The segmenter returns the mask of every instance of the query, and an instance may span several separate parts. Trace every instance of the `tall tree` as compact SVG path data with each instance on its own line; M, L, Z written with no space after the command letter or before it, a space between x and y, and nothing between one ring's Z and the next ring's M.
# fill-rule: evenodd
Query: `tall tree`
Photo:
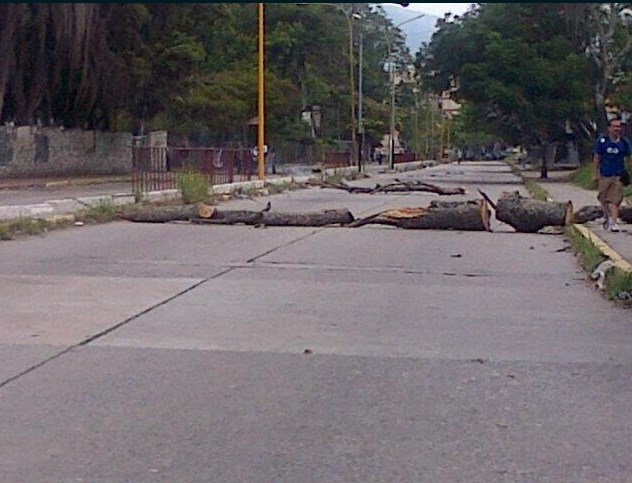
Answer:
M457 80L460 87L458 94L465 102L473 104L473 111L479 114L478 123L485 125L490 133L496 133L508 142L526 145L543 145L564 139L567 121L577 124L590 111L589 88L592 77L589 63L579 50L572 35L572 29L563 28L568 23L559 4L483 4L479 10L456 21L446 21L435 35L422 60L426 63L426 71L438 74L429 80L435 89L447 89L449 82Z
M597 71L594 88L596 115L598 128L601 132L605 132L606 118L605 109L607 99L615 94L617 82L621 80L624 75L623 68L632 49L632 4L626 3L605 3L603 4L585 4L583 11L587 13L589 31L590 35L586 51L594 61Z

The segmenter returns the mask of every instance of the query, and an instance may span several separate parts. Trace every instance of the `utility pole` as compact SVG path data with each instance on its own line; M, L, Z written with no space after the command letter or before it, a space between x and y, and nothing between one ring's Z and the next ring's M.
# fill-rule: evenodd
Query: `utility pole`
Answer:
M364 144L365 138L363 112L363 29L361 24L359 31L359 61L358 84L358 130L359 136L358 159L358 171L362 173L363 167Z
M389 153L389 168L394 170L395 156L394 152L395 148L394 142L395 124L395 76L394 63L393 40L387 37L388 52L391 89L391 101L389 135L390 140ZM394 26L394 31L403 25L423 17L425 16L425 14L421 14L406 20Z

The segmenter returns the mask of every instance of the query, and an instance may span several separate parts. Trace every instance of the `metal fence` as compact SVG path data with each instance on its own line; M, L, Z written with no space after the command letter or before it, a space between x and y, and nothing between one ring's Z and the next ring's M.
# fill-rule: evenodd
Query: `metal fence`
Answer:
M249 180L257 175L257 167L256 160L248 149L159 147L132 147L132 179L133 191L135 195L153 191L172 189L177 189L177 173L194 172L206 175L211 185Z
M245 148L201 148L132 146L132 182L134 195L141 195L146 192L173 189L177 189L177 173L196 172L207 176L210 185L229 183L250 180L258 176L257 160L250 150ZM266 159L266 169L269 174L282 173L288 165L314 166L321 165L325 168L335 168L351 166L351 152L326 150L319 146L301 146L293 145L269 152Z

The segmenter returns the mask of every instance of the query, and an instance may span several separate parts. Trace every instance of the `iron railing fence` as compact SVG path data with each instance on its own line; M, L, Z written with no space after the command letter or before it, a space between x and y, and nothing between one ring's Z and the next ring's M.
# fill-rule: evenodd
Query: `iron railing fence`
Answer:
M250 149L244 148L186 147L170 147L132 146L132 183L133 193L138 196L146 192L177 189L177 173L196 172L207 176L210 185L214 185L254 179L258 176L257 160ZM346 149L333 150L324 146L292 144L270 150L266 160L266 174L281 174L292 171L296 166L307 168L313 167L336 168L351 166L351 153Z
M211 185L249 180L257 175L256 161L248 149L230 148L193 148L171 147L132 147L132 179L133 191L135 195L153 191L177 189L177 174L185 172L195 172L206 175Z

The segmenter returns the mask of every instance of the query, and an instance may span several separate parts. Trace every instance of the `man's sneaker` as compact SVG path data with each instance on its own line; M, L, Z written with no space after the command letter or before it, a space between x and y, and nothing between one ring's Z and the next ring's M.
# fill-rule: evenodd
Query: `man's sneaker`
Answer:
M609 231L612 232L620 232L620 229L618 225L614 222L611 222L609 226Z
M606 216L602 225L604 230L609 232L611 224L610 223L610 219L607 217Z

